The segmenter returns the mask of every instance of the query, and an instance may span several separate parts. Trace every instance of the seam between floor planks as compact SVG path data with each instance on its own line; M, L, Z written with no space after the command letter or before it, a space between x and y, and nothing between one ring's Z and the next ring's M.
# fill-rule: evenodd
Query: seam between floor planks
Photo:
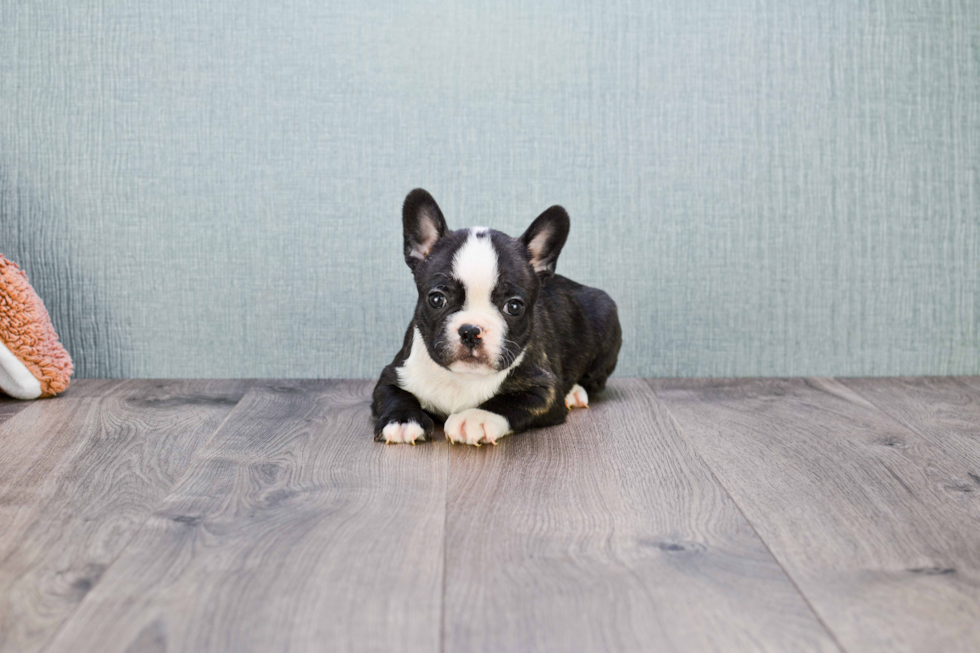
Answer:
M447 546L448 520L450 499L451 455L447 452L445 459L445 485L444 490L443 513L441 583L439 626L439 653L445 653L446 625L447 569L448 555ZM443 427L438 427L433 436L433 440L444 436Z
M682 593L686 598L683 605L689 605L693 600L701 601L698 588L705 582L712 588L707 594L715 600L709 604L715 606L714 617L745 615L754 625L747 628L748 624L732 624L729 619L721 619L729 624L725 630L731 634L742 633L741 641L745 642L744 635L754 633L758 636L767 629L760 630L759 617L771 613L762 608L747 609L745 604L725 602L731 597L731 589L726 589L732 582L738 587L766 590L766 594L775 591L774 597L781 596L787 600L775 603L763 601L770 609L772 614L781 614L785 617L790 617L788 624L784 625L780 637L799 642L800 635L807 639L807 644L826 650L836 647L830 634L826 631L789 581L779 565L771 557L745 520L741 520L742 526L733 526L732 518L739 522L737 510L718 512L718 500L723 504L728 497L724 489L716 485L716 490L711 490L712 482L703 480L695 483L694 496L687 496L683 488L669 482L666 499L672 507L671 514L677 511L679 505L686 505L693 500L711 513L713 517L709 519L703 515L694 519L687 510L681 510L679 520L675 517L653 520L663 522L659 527L634 521L640 517L623 516L628 520L619 524L629 532L618 534L616 547L611 551L613 555L609 562L615 563L611 571L616 572L616 565L626 565L629 569L628 579L609 579L613 587L621 586L626 581L631 596L643 588L634 586L647 584L650 591L649 582L664 576L681 586L673 589L684 589ZM543 454L557 445L556 453L564 457L566 464L571 463L570 471L576 470L595 480L595 472L587 458L582 458L583 452L594 450L601 453L604 449L600 438L607 427L594 424L592 415L600 415L604 409L598 406L588 413L579 413L576 419L583 420L577 425L570 423L556 430L530 434L507 441L500 448L479 450L461 447L455 448L454 453L470 467L475 465L478 470L481 466L479 459L497 458L497 465L504 462L507 450L517 446L513 453L519 453L529 446ZM638 499L650 509L650 505L661 505L657 502L649 504L652 496L657 496L665 490L658 490L636 474L627 474L627 487L619 487L618 483L624 481L607 464L597 471L606 483L612 482L611 486L605 486L606 497L599 496L589 502L594 508L603 506L606 500L626 501L627 507ZM439 446L448 451L444 442L424 446L428 449L401 447L380 447L370 441L368 422L361 429L361 422L357 421L356 445L358 450L369 452L373 458L378 454L387 459L399 461L403 459L415 460L435 447ZM446 648L445 638L450 629L458 624L447 623L449 613L446 600L449 594L448 574L449 570L448 553L448 532L443 532L440 537L442 576L438 581L439 593L439 615L434 615L438 631L436 647ZM101 604L92 604L97 593L114 595L106 587L107 582L111 584L109 577L116 576L112 580L119 588L118 582L127 576L120 568L121 562L113 565L100 585L87 599L82 609L87 613L87 621L79 617L67 624L66 629L85 623L89 631L96 626L93 620L99 614ZM679 554L672 549L661 549L657 547L636 549L633 537L645 535L655 538L692 537L698 539L693 544L696 548L690 550L682 543ZM623 411L622 426L634 425L628 429L632 437L642 436L642 426L648 422L639 411L632 415L628 403L607 407L611 416ZM696 459L683 454L678 461L669 456L657 464L666 465L660 471L666 473L665 480L671 477L670 470L683 469L688 481L696 481L697 473L691 474L691 463L696 468L700 466ZM447 455L442 467L447 476L446 481L443 485L444 498L435 512L439 517L443 528L448 529L449 508L453 499L448 492L452 480L449 476L450 463ZM598 559L588 556L577 560L579 564L586 563L589 568L586 575L602 577L607 565L601 564L605 559L605 547L594 550L600 554ZM624 392L631 387L635 399L638 393L649 399L654 395L641 381L622 382ZM668 629L679 635L684 632L682 641L689 645L699 637L691 639L693 631L672 623ZM677 594L672 600L662 596L655 601L669 613L677 613L678 606L670 606L680 598ZM618 448L619 453L615 460L626 461L630 460L628 443L621 435ZM179 626L169 629L165 624L160 632L178 642L181 635ZM679 443L672 445L673 437L665 433L660 435L667 438L662 444L656 446L659 451L666 445L667 452L675 450ZM146 567L128 560L128 570L138 573ZM127 547L126 557L140 559L134 545ZM597 513L584 516L587 522L597 519L604 521L601 510ZM65 631L57 640L61 643L76 641L77 637L69 637ZM511 457L506 467L526 461L523 456ZM783 641L770 632L763 639L770 643ZM708 551L700 551L698 541L707 537ZM172 514L190 514L178 505L173 505ZM141 619L155 621L155 617L143 609ZM638 603L646 605L647 600L653 600L649 596L644 601L642 591L640 596L634 596ZM610 613L611 606L599 606L608 617L615 617L614 613ZM689 622L695 612L682 609L680 614L685 615ZM552 445L534 441L542 438L553 440ZM130 642L133 632L130 628L130 636L118 640L122 642ZM176 493L176 489L170 493L165 501L169 503ZM160 599L165 610L168 604L165 596ZM169 619L173 626L172 617L162 616L164 625ZM365 414L365 404L358 409L358 414ZM73 636L85 633L74 627ZM577 444L567 441L569 436L581 442ZM223 437L220 432L214 436L214 442ZM158 587L152 583L145 588L152 590ZM674 534L672 529L680 526L679 534ZM134 627L140 632L149 632L141 629L138 623ZM703 531L705 519L709 527L707 531ZM660 508L654 510L654 515L660 515ZM513 610L513 606L505 605L505 609ZM473 515L479 524L480 515ZM226 439L233 436L225 432ZM149 525L145 524L142 530L147 530ZM636 563L642 563L639 568L635 568ZM586 497L593 490L586 490ZM623 534L629 536L623 542ZM684 535L693 527L692 533ZM680 488L679 504L677 493ZM198 458L203 455L199 449ZM138 536L141 541L147 537ZM638 473L644 470L631 470ZM185 584L184 588L194 587ZM477 620L485 615L479 614ZM549 460L547 454L543 460ZM624 394L619 401L623 402ZM661 531L665 526L667 531ZM154 538L148 538L152 543ZM549 633L553 638L555 633ZM658 595L664 592L659 590ZM189 478L190 473L184 477Z
M126 543L106 567L103 574L109 571L114 564L119 560L136 539L146 523L152 516L158 507L162 505L170 491L170 490L154 505L150 507L141 523L134 531ZM71 613L48 637L41 649L42 653L49 649L59 634L71 620L72 617L84 604L91 594L86 594ZM251 387L252 382L248 382L248 386L234 406L220 423L196 450L200 451L210 443L227 422ZM171 489L179 484L185 476L193 463L193 456L184 471L172 484Z
M973 446L980 440L976 439L976 433L980 428L980 384L974 385L969 382L980 377L892 377L883 379L854 377L837 380L876 409L915 434L921 440L954 459L966 458L975 468L976 475L980 475L980 447ZM949 415L932 413L924 424L921 415L910 415L907 410L919 403L934 410L945 408L951 394L950 383L959 388L960 394L973 398L974 406L953 405L953 411L958 422L969 421L974 432L972 436L963 433L962 424L949 424ZM889 393L889 388L900 384L903 397L898 398ZM980 486L980 480L973 478L976 482Z
M799 585L797 581L770 547L769 543L746 513L741 503L738 499L716 473L713 466L704 457L694 442L681 426L675 417L657 395L654 389L650 386L650 392L654 394L656 401L660 403L669 419L677 430L689 444L696 457L700 460L716 483L724 490L740 514L746 521L772 558L779 566L789 581L815 618L821 625L829 636L841 651L849 652L815 607L808 596Z
M972 652L980 638L970 616L952 620L948 612L939 631L922 612L930 603L896 603L895 592L910 599L933 591L932 601L942 600L949 609L975 602L976 591L971 584L979 566L959 517L977 513L972 494L937 494L935 483L964 471L944 439L929 438L836 379L790 379L652 379L647 382L663 400L718 477L729 479L728 491L734 500L748 499L754 508L743 510L811 604L838 639L857 650L926 650L925 644ZM812 472L822 470L832 484L791 504L797 516L802 509L822 529L803 538L800 522L787 531L785 499L795 493L782 472L771 479L759 475L773 464L792 462L801 488L813 483ZM957 564L961 577L926 574L932 567L917 569L929 556ZM852 512L866 513L883 500L890 511L881 521L848 515ZM846 479L837 504L813 501ZM841 548L848 531L873 552ZM960 451L977 461L976 440L959 438ZM868 390L895 383L895 379L868 380ZM773 447L756 459L760 443L775 438ZM889 444L896 438L900 448L893 451L876 445ZM803 445L802 432L814 439L810 445ZM825 559L829 550L838 552L833 561ZM843 463L838 470L823 457ZM748 459L735 453L744 445ZM973 411L980 394L973 392ZM890 474L882 477L878 463ZM852 614L865 616L856 624ZM823 549L814 545L821 537ZM927 613L938 618L934 608Z
M64 397L31 403L34 431L55 417L55 428L44 431L42 453L56 455L47 457L47 470L34 481L34 494L24 510L13 513L16 539L5 542L4 566L0 580L6 589L7 597L0 601L0 618L9 624L0 637L0 650L43 651L83 603L88 591L119 557L151 513L153 498L141 507L137 496L135 509L131 500L133 490L165 491L171 469L180 474L181 455L173 456L170 446L181 446L182 426L212 436L218 425L208 430L207 420L230 411L245 392L247 381L84 381L76 382ZM47 575L56 573L55 578L77 578L70 586L84 593L82 597L61 596ZM86 511L105 509L99 499L125 500L112 514L85 517ZM31 579L48 593L31 593L25 602L22 585ZM108 525L112 529L113 543L123 542L116 552L99 531ZM106 485L85 483L106 471L114 481ZM41 614L15 612L36 608L35 601L47 601ZM63 484L77 476L80 480L64 492ZM116 450L107 460L104 455L106 448ZM56 419L68 410L67 420ZM137 479L137 486L130 486L130 479ZM201 444L190 442L190 450ZM25 445L32 439L19 438Z
M103 575L104 577L135 542L152 516L166 501L170 494L185 478L200 454L214 439L226 424L241 404L245 396L259 382L255 380L246 380L247 386L239 399L220 423L198 447L180 476L172 483L171 487L147 512L139 527L135 529L126 543L104 570ZM47 638L43 646L40 650L44 653L53 646L61 632L71 623L73 618L86 604L93 595L90 591L78 604L72 612Z
M129 644L159 644L189 650L279 650L286 641L292 650L320 650L324 640L345 648L370 642L388 649L407 639L426 651L439 648L443 582L435 568L441 566L445 501L437 498L447 485L429 482L448 471L446 442L417 447L385 446L372 442L367 410L370 387L364 381L282 381L279 387L257 385L242 402L241 408L207 449L202 449L181 484L169 493L158 513L90 595L86 604L52 644L52 650L102 650L105 636L121 650ZM245 614L264 614L263 619L241 618ZM280 607L268 613L269 598ZM270 478L252 476L268 471Z
M827 624L823 616L814 606L809 595L801 589L797 579L783 560L774 553L769 539L763 536L756 521L751 520L742 502L745 498L724 482L709 458L705 456L698 444L674 413L673 409L661 400L650 380L647 384L650 393L664 408L664 413L676 430L690 446L696 457L704 466L718 486L730 500L789 581L815 618L841 650L856 650L852 648L846 649L839 639L837 632ZM450 506L454 499L450 494L453 470L452 456L447 454L445 462L445 484L442 511L442 558L440 586L440 612L438 622L438 648L445 651L448 626L446 622L447 610L448 547ZM241 405L239 400L217 427L212 430L205 443L198 447L183 472L175 482L171 484L171 489L156 503L106 569L106 574L131 547L154 511L164 504L178 485L186 479L195 461L205 449L218 435ZM920 428L881 406L879 402L873 401L866 393L852 387L845 381L833 381L863 400L877 412L893 421L929 445L931 438ZM50 648L57 636L72 620L69 615L49 637L44 648ZM976 396L980 397L980 385L974 385L964 380L955 380L972 391ZM517 438L535 438L535 433L516 436L513 440L505 443L505 447L518 444ZM88 594L75 607L74 614L92 597ZM18 409L17 413L33 404L26 404ZM472 454L480 455L472 450L467 451ZM0 418L0 428L4 421ZM428 447L438 445L422 445Z
M842 650L735 505L658 406L654 392L641 380L617 379L589 411L573 411L565 424L507 439L497 448L452 447L450 510L452 518L446 537L448 587L445 630L447 650L648 650L665 647L670 650Z

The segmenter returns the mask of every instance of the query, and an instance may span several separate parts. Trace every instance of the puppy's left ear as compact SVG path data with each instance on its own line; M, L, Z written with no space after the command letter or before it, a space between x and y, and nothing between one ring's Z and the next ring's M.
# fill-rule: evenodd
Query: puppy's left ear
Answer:
M569 216L563 207L557 205L551 207L538 216L520 239L528 251L531 265L540 276L547 278L554 274L557 258L563 247L568 236L570 225Z

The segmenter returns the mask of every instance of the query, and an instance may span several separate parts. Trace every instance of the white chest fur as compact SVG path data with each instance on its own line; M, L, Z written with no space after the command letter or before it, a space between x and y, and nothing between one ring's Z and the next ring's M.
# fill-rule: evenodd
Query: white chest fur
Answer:
M424 409L447 416L469 408L477 407L495 395L511 370L520 363L523 357L523 352L508 369L485 375L456 373L446 369L436 363L429 355L419 331L416 327L413 336L412 348L409 356L397 371L400 387L416 396Z

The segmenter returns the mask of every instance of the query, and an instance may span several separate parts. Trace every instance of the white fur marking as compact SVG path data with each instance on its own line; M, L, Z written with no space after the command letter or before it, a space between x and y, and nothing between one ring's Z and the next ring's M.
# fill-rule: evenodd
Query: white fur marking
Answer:
M417 326L414 330L411 352L401 367L397 368L399 387L413 394L420 402L424 409L443 415L450 415L469 408L476 407L494 396L510 371L522 362L524 351L520 354L511 366L504 370L482 374L470 374L451 371L441 366L430 357Z
M565 398L565 404L567 408L588 408L588 396L586 390L576 383Z
M463 284L466 291L466 306L482 306L490 303L490 296L496 284L498 275L497 264L497 254L489 237L482 237L478 234L485 233L473 228L466 242L455 254L453 262L453 276Z
M38 398L42 391L40 383L25 366L4 344L0 341L0 388L9 395L15 398L23 400L29 400Z
M414 444L424 433L424 429L416 421L411 421L404 423L393 422L386 425L382 432L386 443L409 443Z
M462 283L465 293L465 301L462 310L453 315L446 325L448 339L455 347L459 342L458 329L465 324L475 324L483 329L482 342L484 351L491 360L496 361L500 356L506 336L507 325L497 306L492 303L491 296L498 279L497 254L489 237L479 235L486 232L486 228L472 228L468 240L455 254L453 262L453 276Z
M447 439L454 443L458 442L478 446L483 443L496 444L498 439L510 433L509 421L499 414L476 408L472 408L451 415L447 418L444 429Z

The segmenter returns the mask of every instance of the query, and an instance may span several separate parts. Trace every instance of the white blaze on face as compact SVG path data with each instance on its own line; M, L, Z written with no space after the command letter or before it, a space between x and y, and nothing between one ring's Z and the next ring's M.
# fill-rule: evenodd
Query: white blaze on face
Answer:
M506 333L506 323L496 306L492 303L491 296L498 280L497 255L486 229L478 227L470 230L468 239L455 255L453 263L453 276L464 286L465 300L462 310L453 315L447 324L447 336L454 347L460 343L458 331L463 324L471 324L483 328L482 345L487 357L494 362L499 358ZM458 361L449 367L455 371L475 373L487 373L491 371L487 368L481 369L470 364Z

